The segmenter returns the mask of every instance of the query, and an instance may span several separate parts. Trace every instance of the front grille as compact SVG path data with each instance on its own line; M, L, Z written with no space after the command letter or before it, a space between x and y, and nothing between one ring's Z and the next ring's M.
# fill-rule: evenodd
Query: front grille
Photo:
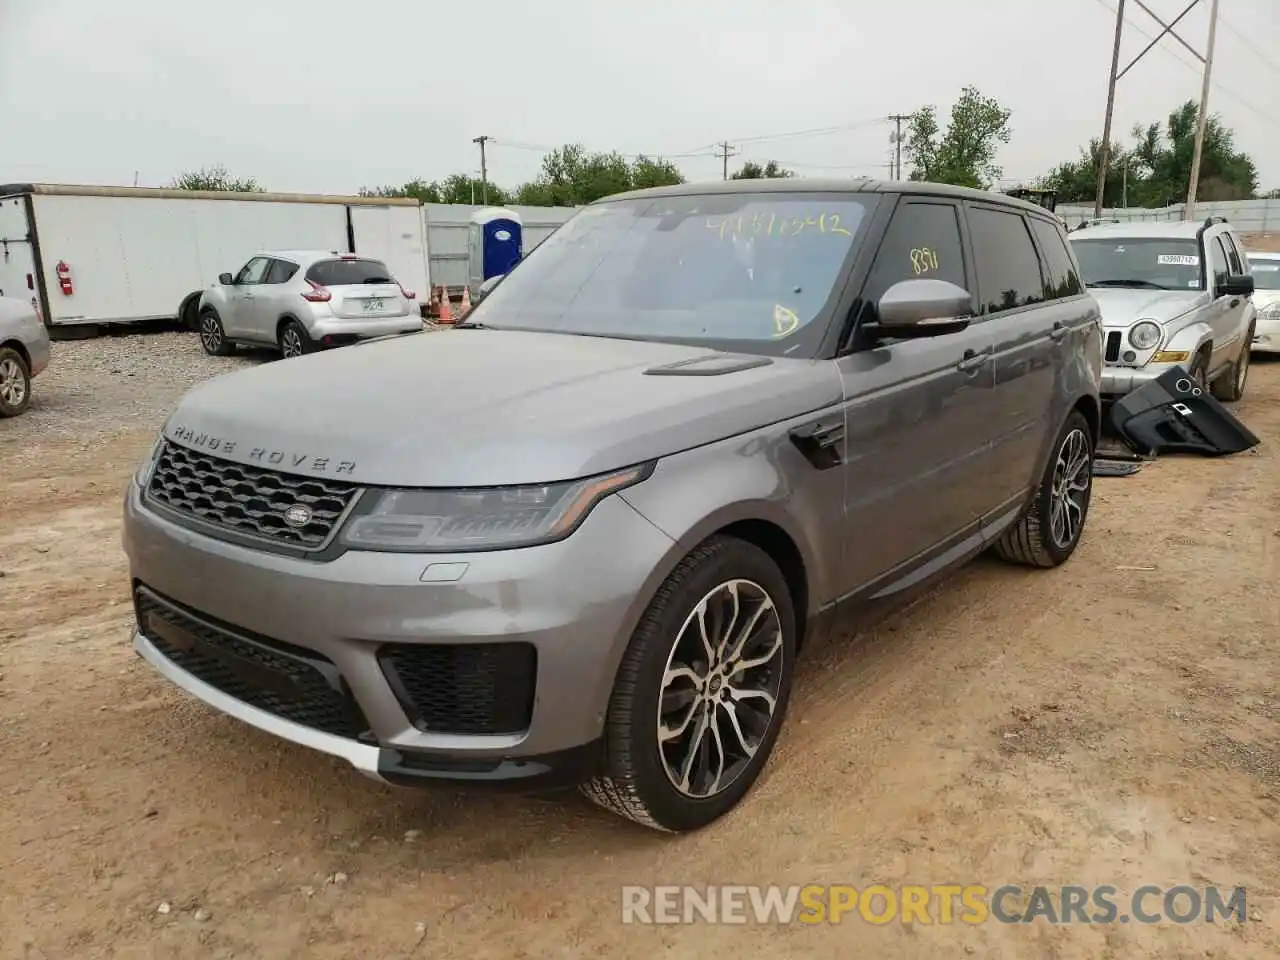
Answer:
M247 466L199 452L165 441L148 486L148 498L174 511L225 529L305 549L322 547L359 490L355 485L326 478L297 476L265 468ZM286 513L299 504L310 510L310 519L297 527L285 522Z
M304 650L230 627L164 600L142 588L134 594L139 631L170 661L193 676L237 700L299 724L342 737L356 739L371 728L332 661L312 651Z
M1106 362L1115 362L1119 357L1122 344L1122 333L1119 331L1113 331L1108 334L1107 338L1104 358Z
M479 735L511 734L526 731L531 723L536 680L536 650L530 643L507 643L452 645L387 644L377 653L384 673L410 719L422 730L444 733Z

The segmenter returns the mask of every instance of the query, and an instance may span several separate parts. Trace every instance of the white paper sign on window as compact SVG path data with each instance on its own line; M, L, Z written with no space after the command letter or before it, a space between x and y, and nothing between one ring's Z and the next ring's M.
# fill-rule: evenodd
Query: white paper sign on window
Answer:
M1187 255L1177 255L1163 254L1157 256L1157 265L1174 265L1199 266L1200 260L1199 256Z

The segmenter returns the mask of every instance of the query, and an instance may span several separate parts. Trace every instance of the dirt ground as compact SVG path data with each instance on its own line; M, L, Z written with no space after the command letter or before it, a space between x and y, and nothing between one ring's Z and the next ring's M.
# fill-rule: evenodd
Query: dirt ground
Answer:
M1256 450L1223 461L1167 457L1132 477L1099 479L1083 546L1063 569L1036 573L981 559L878 628L807 651L779 750L749 801L726 820L692 837L653 836L574 798L559 801L383 788L330 759L264 736L193 701L154 674L129 649L131 618L119 532L120 493L164 416L122 417L82 439L0 431L0 958L595 958L794 957L1263 958L1280 954L1280 646L1280 453L1280 365L1257 363L1240 415L1264 441ZM1144 883L1247 886L1250 920L1212 924L872 926L857 919L825 926L623 926L619 890L625 884L812 883L1113 885L1128 894ZM47 410L66 383L45 384Z

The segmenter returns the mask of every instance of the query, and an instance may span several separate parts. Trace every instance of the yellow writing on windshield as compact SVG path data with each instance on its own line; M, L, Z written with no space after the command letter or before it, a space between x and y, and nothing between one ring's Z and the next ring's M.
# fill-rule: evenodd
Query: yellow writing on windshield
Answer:
M851 236L851 232L841 225L841 215L837 213L823 213L816 216L780 216L776 213L759 212L751 215L726 216L721 218L709 217L706 222L706 227L717 232L720 239L733 236L748 237L794 237L807 230L828 234Z
M773 321L775 329L774 338L783 338L794 332L800 326L800 319L795 312L780 304L775 304L773 314Z
M927 247L911 248L910 257L914 273L918 276L927 273L939 270L939 258L937 252Z

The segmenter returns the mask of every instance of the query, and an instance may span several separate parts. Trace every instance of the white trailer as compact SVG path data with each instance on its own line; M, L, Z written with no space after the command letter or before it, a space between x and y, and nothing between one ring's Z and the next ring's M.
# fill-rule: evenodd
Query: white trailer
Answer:
M194 327L194 309L200 293L223 272L235 272L259 250L307 249L354 253L384 261L405 288L417 292L422 303L429 301L429 258L421 204L414 199L267 193L238 193L48 184L0 184L0 295L26 298L35 304L48 327L123 324L176 318Z

